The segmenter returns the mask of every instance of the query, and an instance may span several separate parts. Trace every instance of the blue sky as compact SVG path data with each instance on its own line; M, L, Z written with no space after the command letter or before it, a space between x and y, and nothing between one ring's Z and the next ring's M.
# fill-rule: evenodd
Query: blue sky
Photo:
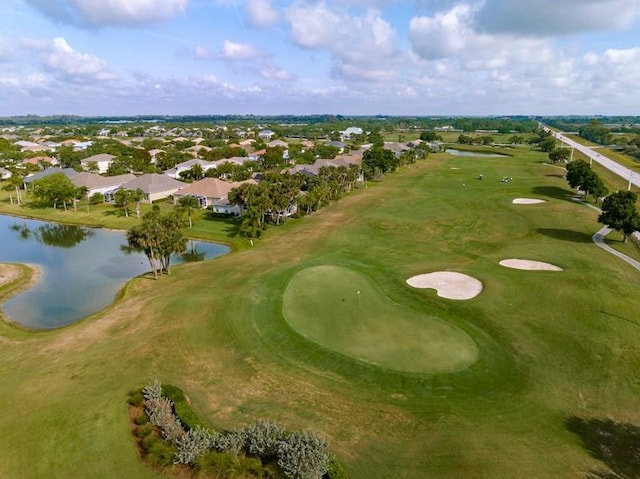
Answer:
M31 114L125 115L148 114L383 114L396 115L607 114L640 115L640 28L640 0L113 0L2 0L0 7L0 116Z

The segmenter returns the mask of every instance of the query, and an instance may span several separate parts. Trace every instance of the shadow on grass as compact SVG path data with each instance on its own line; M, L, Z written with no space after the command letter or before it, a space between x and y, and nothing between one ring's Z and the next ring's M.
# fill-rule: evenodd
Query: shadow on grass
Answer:
M205 220L209 221L220 222L225 225L221 230L230 238L237 238L240 234L240 228L241 222L240 218L237 218L228 216L218 215L211 213L206 213Z
M585 419L573 416L565 419L565 427L579 437L585 450L594 458L603 462L611 470L607 471L591 471L586 477L593 478L640 478L640 428L632 424L616 422L610 419Z
M556 239L573 242L580 243L592 243L592 238L590 234L585 233L562 229L544 228L540 228L536 231L543 235Z
M569 189L553 186L536 186L532 188L532 193L538 195L542 195L557 199L569 201L573 202L572 197L574 196L574 192Z

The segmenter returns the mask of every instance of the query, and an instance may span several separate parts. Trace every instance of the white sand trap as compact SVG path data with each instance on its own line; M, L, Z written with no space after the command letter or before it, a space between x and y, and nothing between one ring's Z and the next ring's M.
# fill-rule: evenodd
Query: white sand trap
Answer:
M517 198L512 201L513 204L537 204L544 203L547 201L545 200L529 198Z
M483 289L482 283L478 280L470 276L461 273L442 271L414 276L406 281L410 286L423 289L430 288L435 289L438 296L449 299L460 300L467 300L476 297Z
M539 261L528 260L520 259L506 259L499 262L500 265L506 267L515 269L526 270L558 271L562 271L564 269L552 264Z
M451 170L460 170L460 168L456 167L450 167Z

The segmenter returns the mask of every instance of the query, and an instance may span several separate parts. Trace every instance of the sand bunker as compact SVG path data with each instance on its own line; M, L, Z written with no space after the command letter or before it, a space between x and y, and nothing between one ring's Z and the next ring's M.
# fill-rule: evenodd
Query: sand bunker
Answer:
M544 203L547 201L545 200L529 198L517 198L512 201L513 204L537 204Z
M539 261L528 260L520 259L506 259L499 262L500 265L506 267L515 269L526 270L553 271L562 271L564 269L552 264Z
M438 296L449 299L460 300L466 300L474 298L481 292L483 287L480 281L470 276L461 273L442 271L414 276L406 281L410 286L423 289L430 288L435 289Z

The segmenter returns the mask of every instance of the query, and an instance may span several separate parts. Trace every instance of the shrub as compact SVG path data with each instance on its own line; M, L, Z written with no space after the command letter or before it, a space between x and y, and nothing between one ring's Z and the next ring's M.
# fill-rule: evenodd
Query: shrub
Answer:
M143 425L148 423L149 422L149 418L147 414L143 411L142 413L137 416L136 416L134 420L135 424L139 425Z
M153 425L147 422L146 424L138 426L135 430L135 432L134 432L136 436L143 439L147 437L152 433L154 432L154 428Z
M320 479L328 470L329 457L327 451L327 444L324 438L309 431L294 431L285 439L280 441L278 449L278 464L282 469L286 477L294 479Z
M90 198L90 204L93 205L104 203L105 197L104 199L104 194L103 194L99 192L95 192Z
M184 426L188 429L202 428L206 430L207 426L193 410L188 402L184 393L180 388L172 385L162 385L162 394L173 402L175 414Z
M141 442L141 446L143 450L146 454L152 446L154 444L158 442L162 442L162 439L157 436L158 435L150 434L143 438Z
M211 440L211 448L215 449L221 452L226 452L233 455L238 455L244 448L245 442L245 438L242 430L235 430L228 432L219 434Z
M129 392L129 396L127 400L128 404L132 405L133 406L138 407L142 405L144 401L144 397L142 393L142 390L138 389L137 390L133 390Z
M277 478L282 476L269 476L270 472L264 470L259 459L248 457L241 455L236 456L228 453L213 451L209 451L198 458L195 464L195 468L204 476L211 475L215 477L256 477Z
M157 438L158 440L151 443L147 451L147 459L153 464L157 466L168 466L172 465L175 452L175 448Z
M327 475L328 479L349 479L348 475L339 462L337 458L334 454L329 454L329 461Z
M142 389L143 396L147 400L157 399L161 398L162 394L162 389L161 384L157 378L153 383L146 386Z
M286 431L275 423L264 419L260 419L250 424L243 429L243 433L245 441L245 450L249 453L258 456L264 460L274 459L277 455L279 442L286 438Z
M216 437L216 433L202 428L197 428L190 430L177 441L177 451L174 459L174 463L179 464L194 464L198 458L207 452L210 448Z
M158 427L161 431L163 436L172 444L176 444L179 438L183 436L185 432L180 422L173 412L173 405L172 401L163 397L151 399L147 398L146 405L146 411L151 423Z

